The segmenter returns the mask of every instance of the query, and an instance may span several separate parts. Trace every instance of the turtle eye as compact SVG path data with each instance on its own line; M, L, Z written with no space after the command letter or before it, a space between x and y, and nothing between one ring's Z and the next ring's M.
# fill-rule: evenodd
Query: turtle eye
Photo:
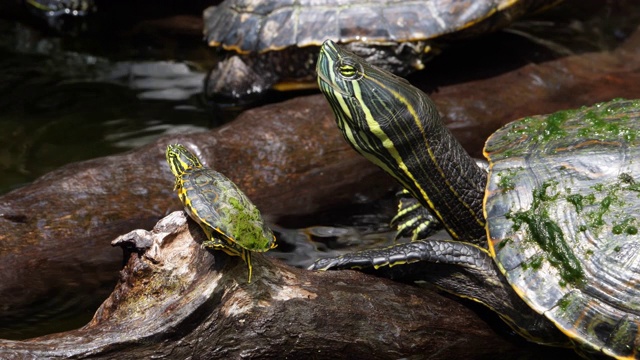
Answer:
M350 81L358 80L362 77L363 73L363 69L361 64L349 58L341 58L336 64L336 69L339 74L346 80L352 80Z

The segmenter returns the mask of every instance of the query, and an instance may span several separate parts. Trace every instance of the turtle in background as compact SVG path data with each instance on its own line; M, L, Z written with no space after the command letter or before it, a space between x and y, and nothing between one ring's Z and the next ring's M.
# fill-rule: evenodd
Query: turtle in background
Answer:
M204 12L204 36L209 45L223 50L227 56L208 74L204 93L209 97L240 99L259 94L268 89L285 90L314 87L315 63L318 48L326 38L340 43L369 62L401 76L423 68L425 60L435 52L442 42L475 36L503 28L521 16L543 10L560 2L555 0L329 0L320 2L311 0L286 1L270 0L225 0L220 5L207 8Z
M82 27L84 18L97 12L97 6L94 0L22 0L22 3L27 12L44 22L49 28L62 33L75 33L79 31L76 27Z

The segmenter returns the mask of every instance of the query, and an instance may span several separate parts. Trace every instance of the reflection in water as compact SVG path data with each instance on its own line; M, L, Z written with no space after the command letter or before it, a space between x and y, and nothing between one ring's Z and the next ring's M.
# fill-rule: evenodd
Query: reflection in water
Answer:
M88 323L99 306L109 296L115 285L115 279L112 274L119 272L120 264L114 264L112 268L98 269L76 269L70 270L60 263L60 284L48 284L51 291L36 302L17 310L3 311L4 316L0 316L0 339L24 339L78 328ZM67 279L70 273L78 274L74 279ZM68 267L74 264L67 264Z
M15 23L0 22L0 129L0 171L5 175L0 178L0 194L29 182L49 171L68 163L116 153L138 147L168 133L184 133L207 130L213 119L198 100L205 73L186 63L163 61L122 61L110 62L104 58L62 50L59 39L33 37L35 31Z

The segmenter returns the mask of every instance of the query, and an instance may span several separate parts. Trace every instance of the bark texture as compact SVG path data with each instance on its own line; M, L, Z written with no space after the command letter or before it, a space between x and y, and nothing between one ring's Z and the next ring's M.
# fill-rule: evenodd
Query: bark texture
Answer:
M122 247L128 255L128 261L112 294L101 306L90 323L80 329L23 341L0 340L0 359L138 359L156 357L176 359L249 358L272 359L297 358L378 359L417 358L447 359L456 358L503 358L520 355L529 348L520 348L498 335L470 309L429 290L394 282L353 271L315 272L293 268L259 254L254 255L254 280L248 285L245 264L238 258L233 258L220 251L210 251L199 246L205 234L179 210L161 220L152 231L136 230L117 238L112 244Z

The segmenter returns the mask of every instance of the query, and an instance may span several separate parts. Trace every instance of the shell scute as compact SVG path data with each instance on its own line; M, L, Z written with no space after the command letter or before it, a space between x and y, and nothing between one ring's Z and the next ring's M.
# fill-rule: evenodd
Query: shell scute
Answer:
M199 222L213 229L216 233L230 241L236 243L243 248L253 251L267 251L275 245L275 237L263 220L259 211L255 206L232 181L219 173L207 168L193 169L193 170L183 176L187 197L191 203L190 207L194 218Z
M498 13L509 12L495 21L489 21L477 32L485 32L500 26L525 13L534 11L548 4L544 1L485 0L481 1L471 0L454 1L446 0L433 1L417 0L319 0L278 1L234 0L209 8L204 11L205 35L209 44L242 53L271 51L290 47L319 46L326 38L345 43L356 41L399 42L421 41L456 32L480 23Z

